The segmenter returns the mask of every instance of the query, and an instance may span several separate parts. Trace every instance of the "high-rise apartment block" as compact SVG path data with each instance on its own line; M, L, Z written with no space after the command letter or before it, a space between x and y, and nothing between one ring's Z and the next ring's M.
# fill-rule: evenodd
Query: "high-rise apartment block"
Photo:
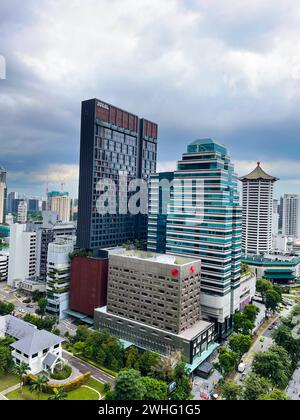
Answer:
M63 192L53 191L48 194L48 207L50 211L55 212L58 214L58 221L67 223L70 222L71 212L71 198L69 197L69 193L65 192Z
M120 248L109 250L108 295L107 307L96 309L95 314L95 326L99 328L106 328L114 335L127 342L132 343L140 347L168 355L172 352L181 350L190 364L200 360L204 353L215 349L214 338L214 324L201 320L201 310L199 305L201 289L201 262L195 259Z
M18 223L25 224L27 221L27 202L25 201L21 201L18 206L18 210L17 219Z
M168 254L179 255L201 260L201 292L200 299L203 318L215 322L219 338L227 336L232 330L232 314L239 309L240 293L241 225L241 212L237 187L237 177L226 148L212 139L200 139L189 145L187 150L173 175L173 183L170 187L170 198L167 206L162 202L168 179L172 181L172 175L168 172L165 183L161 184L164 174L151 175L149 207L148 242L148 251L156 251L165 249Z
M9 257L9 253L4 251L2 252L0 252L0 282L6 282L8 278L8 271Z
M240 178L243 187L242 200L243 217L242 228L242 248L243 252L246 256L250 254L258 255L268 253L272 250L273 207L273 199L274 183L279 179L266 173L258 162L257 167L249 174Z
M125 204L119 200L119 193L122 189L119 182L120 176L127 177L127 185L132 180L137 178L148 180L149 174L156 171L158 125L141 118L133 114L96 99L92 99L82 102L81 133L80 165L78 224L78 247L82 249L97 249L119 245L136 239L145 240L147 235L147 215L134 215L127 211L119 211L120 206ZM117 209L109 214L104 214L98 211L97 204L101 194L101 185L98 184L105 180L109 180L115 182L117 195L116 199ZM130 193L125 198L130 197Z
M283 199L283 232L282 232L284 236L290 236L296 238L300 238L300 195L292 194L286 194Z
M5 218L6 206L7 194L6 175L6 170L2 167L0 165L0 224L5 222Z
M20 282L36 277L36 233L26 231L26 224L15 224L10 227L10 247L8 275L8 286L15 287Z

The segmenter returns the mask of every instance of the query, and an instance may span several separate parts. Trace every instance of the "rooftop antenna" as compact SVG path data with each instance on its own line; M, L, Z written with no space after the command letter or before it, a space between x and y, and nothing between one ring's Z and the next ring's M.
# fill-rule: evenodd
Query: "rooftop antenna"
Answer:
M47 173L46 184L46 210L49 211L49 178Z
M64 188L65 184L63 181L61 184L61 192L64 192Z

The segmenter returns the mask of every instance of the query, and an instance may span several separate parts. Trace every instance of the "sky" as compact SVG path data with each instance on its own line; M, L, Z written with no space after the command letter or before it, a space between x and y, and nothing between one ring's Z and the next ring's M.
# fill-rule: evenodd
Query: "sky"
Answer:
M175 170L176 163L190 142L198 138L211 137L226 145L240 177L250 172L260 160L264 169L281 180L276 185L276 196L286 193L300 193L300 3L296 0L130 0L25 0L20 8L20 0L0 0L0 164L8 170L8 190L21 192L31 196L45 195L47 178L51 189L59 189L62 182L73 197L77 196L80 129L80 109L82 100L96 97L158 123L159 127L158 170ZM4 64L6 76L3 80Z

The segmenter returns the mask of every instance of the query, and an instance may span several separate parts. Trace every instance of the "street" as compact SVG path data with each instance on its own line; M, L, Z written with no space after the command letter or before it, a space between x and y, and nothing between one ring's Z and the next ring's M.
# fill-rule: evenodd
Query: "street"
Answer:
M63 358L67 360L71 365L78 369L81 373L91 372L92 376L96 378L99 382L105 383L109 383L113 386L115 381L114 377L87 363L87 362L81 360L76 357L65 351L63 351Z

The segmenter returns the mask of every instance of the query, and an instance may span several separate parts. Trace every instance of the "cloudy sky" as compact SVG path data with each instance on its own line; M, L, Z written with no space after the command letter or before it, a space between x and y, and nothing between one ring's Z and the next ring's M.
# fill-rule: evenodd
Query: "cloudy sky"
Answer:
M298 0L120 0L24 0L20 8L20 0L0 0L0 66L6 60L6 80L0 80L0 165L4 165L8 172L9 189L35 195L44 194L47 175L52 189L59 188L61 181L66 183L66 189L77 195L79 143L80 104L83 99L97 97L157 122L160 126L159 145L159 169L172 169L190 141L202 137L214 137L227 146L239 174L243 175L261 161L266 170L282 179L277 186L277 195L286 192L300 192L300 4Z

